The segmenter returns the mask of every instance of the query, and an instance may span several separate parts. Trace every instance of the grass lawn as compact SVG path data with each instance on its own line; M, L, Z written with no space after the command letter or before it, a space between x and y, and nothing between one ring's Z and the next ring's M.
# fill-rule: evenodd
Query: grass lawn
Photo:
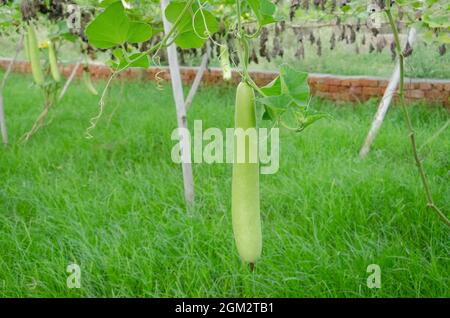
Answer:
M332 113L333 119L320 121L299 135L281 131L280 169L276 175L261 175L261 206L263 226L263 256L252 275L240 261L233 241L230 211L231 165L194 165L196 205L188 214L184 205L181 168L171 161L171 133L177 124L170 86L158 91L152 82L127 83L121 98L119 84L115 85L104 114L93 133L94 139L86 139L84 133L97 109L98 97L88 95L81 83L74 83L63 100L50 114L49 123L26 144L17 144L17 140L29 129L42 107L42 98L29 77L12 75L5 91L6 110L11 146L0 148L0 296L91 297L115 296L268 297L339 297L450 296L449 230L426 207L425 200L410 150L406 127L399 107L391 108L371 153L366 160L360 161L357 155L376 108L373 102L357 106L340 105L314 100L315 107ZM189 125L196 119L203 119L203 127L233 127L234 89L225 87L204 87L199 92L189 113ZM436 203L449 215L450 199L450 134L448 130L422 150ZM447 110L418 105L410 108L420 145L443 125L450 115ZM81 266L81 289L68 289L66 267L73 261ZM378 264L381 268L382 289L369 289L366 284L368 264Z

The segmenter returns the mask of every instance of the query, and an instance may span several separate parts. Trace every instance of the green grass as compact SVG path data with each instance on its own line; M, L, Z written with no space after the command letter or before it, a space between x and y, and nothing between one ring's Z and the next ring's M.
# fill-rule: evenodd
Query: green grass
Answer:
M5 100L11 146L0 150L0 296L90 297L117 296L268 297L383 297L406 296L449 297L449 230L428 210L411 156L406 128L399 108L391 108L368 159L359 161L357 154L375 111L376 103L336 106L328 102L314 101L317 107L330 112L335 118L319 122L297 136L282 130L280 168L278 174L261 176L261 202L264 246L262 258L252 275L240 261L232 237L230 210L231 166L195 164L196 206L189 213L184 206L181 169L169 159L173 143L169 136L177 124L170 87L164 86L161 92L150 82L128 83L121 98L115 86L104 114L94 133L95 139L85 139L84 133L91 117L96 114L98 97L89 95L79 82L70 88L63 102L50 113L50 124L37 133L28 144L17 144L18 139L30 127L41 108L41 96L28 77L13 75L7 85ZM189 123L202 118L204 127L231 127L233 120L234 90L226 87L202 87L189 113ZM436 202L448 215L450 203L450 140L448 130L422 152ZM419 142L424 142L450 117L447 110L425 106L413 106L411 111ZM374 291L366 286L367 266L373 263L380 265L382 273L382 288ZM82 289L68 289L66 267L73 262L80 264L82 272Z

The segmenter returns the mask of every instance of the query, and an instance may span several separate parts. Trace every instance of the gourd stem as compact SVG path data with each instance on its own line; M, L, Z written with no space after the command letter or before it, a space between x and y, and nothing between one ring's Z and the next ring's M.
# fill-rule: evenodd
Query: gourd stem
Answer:
M398 30L390 9L390 5L388 2L385 12L393 33L396 50L399 57L400 74L399 91L399 98L405 120L408 126L409 134L413 155L419 174L424 190L427 202L427 207L434 211L444 224L446 224L450 229L450 220L446 216L434 203L426 175L424 171L423 165L418 153L415 133L404 97L404 55L401 49L401 45Z

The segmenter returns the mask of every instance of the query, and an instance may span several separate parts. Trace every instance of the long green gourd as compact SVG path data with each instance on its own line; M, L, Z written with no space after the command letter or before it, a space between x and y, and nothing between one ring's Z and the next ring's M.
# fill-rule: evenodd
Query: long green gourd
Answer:
M29 55L28 42L29 42L28 40L29 36L28 38L28 33L25 33L23 42L25 55L27 61L28 59L29 61Z
M228 48L226 45L222 45L220 49L220 54L219 59L223 74L223 78L225 81L229 81L231 79L232 75L230 63L229 59L229 55Z
M48 42L48 53L50 69L53 79L57 82L59 82L61 80L61 76L58 69L56 53L54 45L52 41L50 39Z
M232 178L232 216L233 230L238 251L244 262L249 263L251 272L253 270L254 264L261 254L262 246L262 239L260 213L259 184L259 161L256 153L256 163L249 162L250 157L249 153L250 145L249 138L246 136L245 145L245 161L242 163L237 162L237 138L235 135L234 140L234 158ZM242 82L238 86L236 95L235 116L235 128L241 128L245 130L249 128L256 129L255 99L253 88L246 83Z
M39 50L36 33L34 28L32 24L29 24L27 28L27 33L28 49L28 53L32 71L33 77L37 85L44 85L44 75L41 67L39 55Z

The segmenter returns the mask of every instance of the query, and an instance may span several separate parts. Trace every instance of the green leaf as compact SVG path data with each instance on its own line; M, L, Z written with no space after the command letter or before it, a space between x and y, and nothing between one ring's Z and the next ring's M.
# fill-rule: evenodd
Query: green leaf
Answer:
M434 38L434 33L430 30L427 31L422 33L422 38L425 42L429 43L433 42Z
M267 96L281 95L281 80L280 76L277 76L274 80L265 86L261 88L261 91Z
M278 95L276 96L268 96L260 98L257 100L261 103L275 109L280 110L286 109L290 106L292 102L292 98L290 96L286 95Z
M270 111L269 113L268 108L265 104L264 106L264 110L262 118L262 120L275 120L275 118L271 116Z
M423 21L431 28L448 28L449 26L449 18L447 14L441 14L433 12L435 14L424 13L422 17Z
M431 6L439 0L427 0L425 1L428 6Z
M450 34L447 32L440 32L438 35L437 39L438 41L439 42L443 44L450 44Z
M274 121L282 115L286 110L284 109L273 107L266 105L264 105L264 112L262 118L264 120L274 120Z
M310 95L310 91L308 83L308 73L294 70L286 64L280 65L280 73L282 92L290 95L295 101L297 105L302 106L307 106L309 99Z
M65 21L61 21L57 23L57 29L53 32L49 34L48 33L48 38L53 41L58 41L56 40L63 39L72 42L76 41L79 37L71 33Z
M121 0L103 0L100 4L100 6L105 8L109 6L114 3L119 2L121 2Z
M121 2L116 2L111 5L103 12L96 17L86 28L86 34L91 45L92 45L98 48L105 49L110 48L114 46L123 44L126 40L128 35L130 23L129 19L125 14L123 6Z
M68 33L62 33L61 32L60 37L66 40L71 42L75 42L78 38L77 36L71 33L67 32Z
M150 65L147 54L141 52L137 53L130 54L129 56L126 56L121 48L118 48L113 51L113 55L117 58L118 62L110 60L108 64L111 67L115 69L121 69L129 67L137 67L148 68Z
M148 58L148 56L144 53L137 53L129 55L129 59L130 61L134 61L128 66L131 67L135 67L148 68L150 65Z
M265 86L259 89L263 97L258 98L257 101L264 105L264 111L262 119L265 120L279 121L286 124L285 119L289 119L295 122L293 129L299 132L320 119L329 115L322 113L314 113L307 108L310 100L310 91L308 83L308 73L295 70L286 64L281 64L280 69L279 76Z
M150 25L140 22L131 21L127 15L121 2L115 2L109 6L88 25L86 29L86 34L91 45L101 49L107 49L118 45L122 45L126 42L134 43L147 41L151 37L152 31Z
M348 13L351 9L351 7L352 9L351 4L343 3L341 7L342 12L344 13Z
M165 13L167 20L173 24L180 18L180 22L176 30L175 44L184 49L195 48L201 48L206 41L208 37L219 30L219 25L216 18L208 11L203 8L201 12L197 4L195 4L190 8L180 17L181 14L186 4L185 2L171 2L166 8Z
M123 48L118 48L114 49L112 53L113 53L113 54L118 60L122 60L124 56L122 49Z
M274 17L274 16L276 9L276 5L269 0L248 0L248 3L256 16L260 25L262 26L265 25L279 21L280 20Z
M303 131L306 128L317 121L324 118L329 117L330 117L330 115L326 113L315 113L311 114L307 112L308 113L297 113L297 118L299 125L297 132Z
M132 21L131 23L130 21L130 26L127 37L127 42L134 43L138 43L147 41L152 35L152 28L148 24L141 22L136 22Z

